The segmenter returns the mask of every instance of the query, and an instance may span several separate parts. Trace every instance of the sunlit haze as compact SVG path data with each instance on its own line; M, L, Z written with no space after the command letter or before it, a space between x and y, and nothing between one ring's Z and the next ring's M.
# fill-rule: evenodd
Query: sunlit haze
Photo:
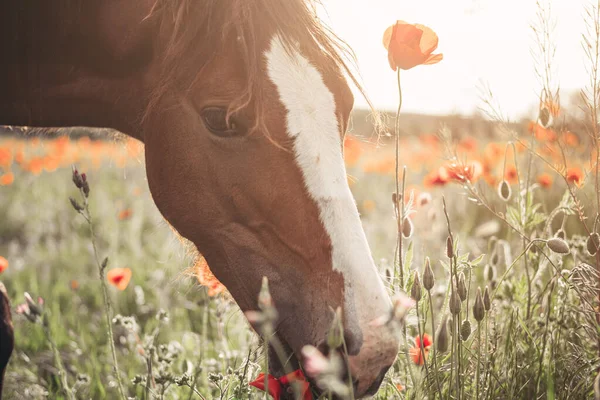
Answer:
M531 25L536 22L537 2L530 0L458 0L452 1L438 0L405 1L393 0L329 0L324 3L328 13L323 17L338 35L351 45L356 54L361 75L370 98L379 109L394 109L398 103L395 74L388 66L386 50L382 46L382 32L397 19L427 25L437 32L439 39L438 52L444 53L444 60L437 65L419 67L402 73L403 111L433 114L457 113L471 115L481 105L480 88L485 85L491 89L503 112L511 118L518 118L532 112L536 104L540 86L535 73L531 50L536 47ZM584 86L588 79L585 67L585 56L580 42L585 29L584 14L588 0L552 0L551 13L554 21L553 41L556 46L554 69L565 102L568 94ZM356 105L365 107L366 102L356 95Z

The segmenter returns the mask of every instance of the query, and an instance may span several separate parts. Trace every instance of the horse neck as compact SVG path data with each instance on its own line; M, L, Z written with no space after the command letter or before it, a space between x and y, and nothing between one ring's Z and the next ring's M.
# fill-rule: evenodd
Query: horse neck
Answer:
M3 2L0 6L0 48L3 60L0 64L0 124L52 127L84 126L113 128L140 139L139 120L147 94L143 83L153 60L153 21L145 18L153 5L147 0L124 2L68 2L46 2L33 6L26 0L22 2Z

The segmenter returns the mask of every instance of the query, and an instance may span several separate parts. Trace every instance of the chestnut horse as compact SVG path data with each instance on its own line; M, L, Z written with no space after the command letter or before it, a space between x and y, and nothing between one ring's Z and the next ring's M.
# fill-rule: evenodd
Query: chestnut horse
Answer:
M273 300L280 316L276 326L277 336L291 356L292 369L302 366L301 348L306 345L322 346L337 306L342 308L350 371L358 397L375 393L396 356L399 343L390 328L370 323L390 311L391 302L373 261L354 200L349 189L343 159L343 141L354 99L346 80L345 46L318 21L312 0L178 0L43 1L4 1L0 7L0 124L52 127L80 126L113 128L144 142L148 184L158 209L179 234L192 241L243 311L255 309L263 275L269 279ZM273 361L272 374L281 374L284 367Z

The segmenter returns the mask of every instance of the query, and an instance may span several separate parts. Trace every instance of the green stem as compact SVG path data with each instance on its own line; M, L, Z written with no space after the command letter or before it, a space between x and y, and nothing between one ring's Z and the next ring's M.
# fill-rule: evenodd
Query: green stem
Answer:
M476 395L475 399L479 399L479 382L480 368L481 346L481 324L482 323L478 322L478 328L477 326L478 336L478 346L477 359L476 380Z
M102 288L108 339L110 346L113 362L113 366L119 393L122 400L126 400L126 398L120 376L116 351L112 326L111 309L111 305L108 293L108 290L105 278L105 269L100 261L97 248L95 234L93 226L91 214L89 208L89 203L87 197L84 196L82 191L82 195L84 198L85 210L93 248L94 256L98 269Z
M443 399L439 379L439 370L437 364L436 344L434 342L433 351L433 356L434 374L437 388L440 399ZM435 335L436 329L435 331L434 312L433 303L430 291L428 289L428 294L429 302L431 313L431 319L432 335ZM434 339L435 342L435 336Z
M420 351L424 366L425 366L426 374L426 380L429 384L430 376L426 358L425 355L424 342L423 338L424 330L421 330L421 325L419 313L419 303L417 300L416 304L417 324L418 332L420 340L420 347L419 351ZM435 399L435 394L434 397Z
M68 384L67 378L67 374L61 359L59 351L55 342L51 334L49 323L47 316L44 314L42 323L44 332L46 336L47 340L50 345L55 363L58 370L59 379L61 383L62 389L64 393L69 400L76 400L76 398Z

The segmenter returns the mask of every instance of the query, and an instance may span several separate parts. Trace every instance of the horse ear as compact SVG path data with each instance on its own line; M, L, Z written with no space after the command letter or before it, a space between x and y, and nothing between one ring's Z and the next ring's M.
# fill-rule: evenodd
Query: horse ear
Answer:
M10 304L5 286L0 281L0 400L2 397L2 393L5 370L13 350L14 344L14 334L11 316Z

